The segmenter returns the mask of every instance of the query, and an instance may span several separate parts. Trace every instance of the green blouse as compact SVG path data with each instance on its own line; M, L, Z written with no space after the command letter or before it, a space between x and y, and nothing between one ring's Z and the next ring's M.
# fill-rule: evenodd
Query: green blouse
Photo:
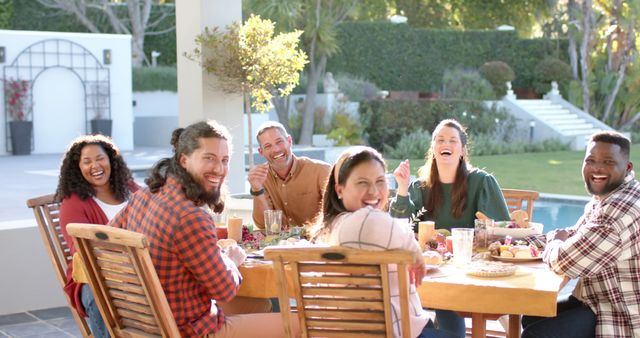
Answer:
M474 228L475 212L480 211L489 217L497 221L510 220L508 209L497 181L491 174L479 169L474 169L469 174L467 180L467 201L461 217L455 218L451 215L452 203L452 192L453 184L443 184L444 201L435 219L425 214L420 217L421 220L434 220L438 229L449 229L459 227ZM390 213L393 217L404 218L409 218L424 206L423 193L427 196L428 192L419 179L410 183L407 196L397 196L391 200Z

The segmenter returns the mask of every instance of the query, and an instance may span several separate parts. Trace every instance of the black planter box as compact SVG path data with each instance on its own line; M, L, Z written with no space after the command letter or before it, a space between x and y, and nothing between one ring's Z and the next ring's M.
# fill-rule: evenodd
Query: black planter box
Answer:
M91 126L92 134L101 134L106 136L111 137L112 129L112 120L110 119L94 119L89 122L91 122Z
M30 155L32 147L32 135L33 125L32 121L9 121L10 127L11 143L12 155Z

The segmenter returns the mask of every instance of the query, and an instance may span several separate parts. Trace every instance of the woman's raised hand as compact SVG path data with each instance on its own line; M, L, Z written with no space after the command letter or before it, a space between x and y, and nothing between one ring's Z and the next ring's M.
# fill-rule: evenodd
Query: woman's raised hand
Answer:
M403 160L393 172L395 178L398 185L397 190L397 194L403 196L408 196L408 189L410 177L410 165L409 160Z

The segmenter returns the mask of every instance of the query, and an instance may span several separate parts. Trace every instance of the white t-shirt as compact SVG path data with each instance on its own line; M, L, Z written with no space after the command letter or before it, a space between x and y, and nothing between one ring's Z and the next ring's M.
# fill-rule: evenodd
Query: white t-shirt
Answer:
M96 197L94 196L93 198L101 209L102 209L106 216L109 221L111 221L117 214L119 212L127 205L128 201L126 200L122 203L116 205L108 204L102 201Z
M334 245L359 249L378 251L400 249L414 252L421 258L421 252L412 229L405 220L393 218L387 213L370 207L366 207L353 212L342 213L334 219L333 229L329 237L329 244ZM427 312L423 310L415 285L411 284L409 291L409 306L412 337L417 337L421 332L429 319ZM398 316L400 312L397 268L394 264L389 266L391 297L391 301L393 309L394 337L400 337L401 330Z

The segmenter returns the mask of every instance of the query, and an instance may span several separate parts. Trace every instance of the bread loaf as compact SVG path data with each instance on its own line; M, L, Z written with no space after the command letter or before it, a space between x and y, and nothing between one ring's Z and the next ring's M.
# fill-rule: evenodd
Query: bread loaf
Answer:
M436 251L426 251L421 255L423 256L424 264L429 265L437 265L441 264L443 260L441 254Z

